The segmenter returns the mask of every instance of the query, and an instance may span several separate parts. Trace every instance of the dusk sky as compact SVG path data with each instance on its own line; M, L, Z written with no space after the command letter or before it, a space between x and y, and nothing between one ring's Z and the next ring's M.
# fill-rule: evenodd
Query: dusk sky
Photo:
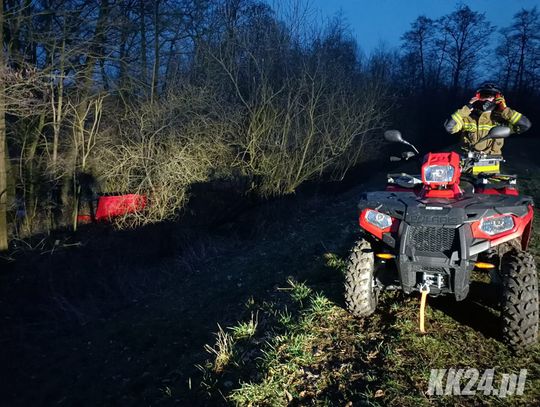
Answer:
M424 14L428 17L435 19L455 10L458 2L449 0L312 0L312 5L321 12L324 17L333 17L340 12L349 24L361 48L368 53L383 42L390 46L400 45L400 36L410 28L410 24L420 15ZM459 2L468 5L472 10L485 13L488 20L498 28L510 25L513 15L523 8L529 9L535 6L540 7L540 0L470 0Z

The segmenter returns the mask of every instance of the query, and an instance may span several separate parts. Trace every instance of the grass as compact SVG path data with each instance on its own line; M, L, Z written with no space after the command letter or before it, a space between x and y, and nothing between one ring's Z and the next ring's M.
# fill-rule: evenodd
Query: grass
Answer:
M342 279L348 248L353 243L351 234L334 250L328 250L316 259L317 265L303 275L302 283L290 278L286 289L278 289L271 307L254 304L266 324L245 342L236 345L241 353L248 347L259 356L240 366L227 369L215 377L217 382L235 382L229 389L219 388L228 404L243 406L351 406L355 405L444 406L448 405L471 406L481 405L498 406L540 405L540 345L521 353L512 353L500 340L497 304L490 291L488 273L474 272L469 298L459 303L451 298L429 298L426 318L427 334L420 334L418 328L419 298L395 292L383 293L376 313L369 318L354 319L345 311L341 298ZM495 387L499 384L504 373L517 373L524 368L528 370L524 394L501 398L480 393L472 396L429 396L427 392L431 369L444 369L477 368L481 374L486 369L495 369ZM533 176L521 181L520 188L540 202L540 177ZM529 249L540 262L540 239L534 238ZM511 168L520 174L524 168ZM535 227L540 225L537 217Z
M540 351L538 347L525 354L511 354L499 340L498 314L487 289L488 276L484 273L475 274L470 296L459 304L450 298L428 299L426 336L418 333L418 297L392 292L382 294L376 313L368 318L356 319L346 312L343 302L343 273L348 252L357 235L355 207L363 186L345 193L319 200L292 200L286 205L260 208L239 224L225 225L206 239L200 250L177 253L150 268L148 264L132 265L136 275L159 287L154 296L141 298L135 303L71 332L52 329L56 322L37 326L12 323L3 336L4 355L13 355L2 367L14 364L5 373L6 405L100 405L323 406L540 405ZM528 373L524 395L502 399L480 395L467 397L429 396L426 392L431 368L496 368L496 382L502 373L511 373L527 367ZM540 202L540 179L533 174L522 182L522 187ZM540 239L535 238L530 248L540 261ZM165 282L158 279L160 271L170 277ZM371 187L376 189L382 181L374 178ZM518 160L522 166L533 168L532 164ZM14 285L4 284L4 292L8 292ZM55 264L60 271L64 265Z
M258 348L261 355L238 369L232 368L220 374L217 381L230 382L233 377L239 377L239 372L257 372L246 379L237 381L237 386L227 393L227 399L234 404L242 406L275 406L301 403L323 402L333 406L335 402L347 402L349 397L360 400L367 400L368 394L361 392L356 392L353 385L362 388L364 383L377 383L378 371L376 362L382 353L382 345L381 336L377 334L362 335L365 329L364 321L354 319L340 306L331 301L327 296L308 287L304 284L289 280L290 289L280 291L280 299L270 307L262 306L260 311L266 322L266 333L260 332L249 341L235 344L237 353L245 353L248 348ZM364 359L363 352L367 353Z
M297 282L289 278L288 282L290 286L291 296L294 300L300 303L301 303L307 299L310 295L312 291L308 286L304 283Z
M252 314L250 320L245 322L240 322L234 326L229 328L232 332L233 337L235 340L248 339L255 335L258 323L258 314Z
M223 371L231 361L234 356L234 337L230 333L226 332L218 325L219 330L217 331L215 345L213 346L206 345L205 347L206 351L214 355L214 359L212 369L214 372L219 373Z
M227 400L239 406L338 405L352 404L416 406L441 405L537 405L540 400L538 385L540 362L540 351L538 347L525 354L517 355L510 352L498 339L486 337L475 328L454 319L444 308L449 304L436 302L428 310L428 335L419 334L417 324L418 303L416 297L408 298L396 293L383 294L376 315L365 319L354 319L341 307L319 292L312 292L305 302L292 312L288 310L272 313L278 317L273 319L266 334L258 333L267 339L263 342L252 337L253 343L238 345L241 353L247 346L261 349L261 356L238 368L233 367L219 376L218 381L230 381L233 376L238 377L238 370L259 372L248 380L240 381L226 393ZM484 369L495 368L497 385L502 373L518 373L521 368L528 368L528 378L523 396L510 396L504 399L482 394L468 397L438 396L426 396L431 369L452 368L477 368L481 373ZM294 304L293 291L289 291L290 299Z

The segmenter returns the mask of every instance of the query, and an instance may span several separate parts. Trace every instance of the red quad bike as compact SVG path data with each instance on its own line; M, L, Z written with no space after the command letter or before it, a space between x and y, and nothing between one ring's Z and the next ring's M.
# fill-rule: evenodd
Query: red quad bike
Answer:
M539 316L537 271L534 258L527 250L532 228L533 212L533 201L531 197L519 194L516 188L516 177L499 174L499 164L502 158L471 151L464 158L453 152L429 153L424 157L420 177L403 174L389 174L386 191L364 193L359 204L359 224L363 233L351 252L345 278L345 298L348 310L354 315L361 317L370 315L375 311L381 290L400 289L408 294L418 291L434 296L453 294L458 302L468 296L471 273L475 268L489 270L492 282L500 289L501 306L502 336L505 343L515 350L535 344L537 340ZM402 157L391 157L391 161L408 160L420 154L415 147L403 139L398 130L389 130L383 135L387 141L406 144L414 150L403 153ZM504 138L510 135L509 127L497 126L484 138Z

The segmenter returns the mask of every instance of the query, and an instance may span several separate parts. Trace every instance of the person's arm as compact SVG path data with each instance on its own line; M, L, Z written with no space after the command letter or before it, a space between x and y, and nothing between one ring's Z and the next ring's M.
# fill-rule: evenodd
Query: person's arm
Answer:
M531 127L531 123L529 119L525 116L517 111L507 107L501 112L501 116L508 122L513 133L522 133L526 131Z
M469 116L472 110L469 104L464 106L460 109L453 113L450 118L446 121L444 125L447 132L451 134L455 134L463 130L464 124L464 118Z
M528 130L532 125L529 119L521 113L506 106L506 102L503 96L501 94L496 100L498 106L501 111L502 118L508 121L509 126L514 133L522 133Z

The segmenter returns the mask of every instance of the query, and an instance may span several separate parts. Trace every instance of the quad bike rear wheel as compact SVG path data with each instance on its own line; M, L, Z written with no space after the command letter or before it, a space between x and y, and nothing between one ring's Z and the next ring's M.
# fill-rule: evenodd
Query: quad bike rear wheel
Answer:
M502 290L502 308L501 312L503 333L503 340L514 350L522 349L535 344L538 338L539 306L538 279L534 257L530 253L516 249L512 249L501 258Z
M357 241L350 254L345 277L345 299L348 310L355 316L360 317L368 316L374 312L377 305L378 299L377 291L375 289L375 281L374 273L375 267L374 254L370 242L364 239Z

